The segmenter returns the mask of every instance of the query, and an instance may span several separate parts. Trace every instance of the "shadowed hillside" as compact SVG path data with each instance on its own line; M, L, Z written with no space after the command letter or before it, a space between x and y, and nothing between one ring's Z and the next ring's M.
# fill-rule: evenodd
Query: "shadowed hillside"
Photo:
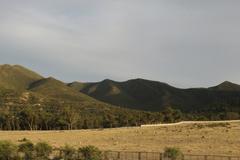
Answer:
M214 87L209 88L209 89L221 91L240 91L240 85L232 83L233 82L226 81Z
M181 89L173 87L165 83L160 82L141 79L134 79L129 81L121 82L117 82L110 80L106 80L96 83L79 83L69 84L70 87L74 88L79 91L100 100L105 102L130 108L146 110L151 111L159 111L163 110L166 106L172 106L186 112L191 112L209 110L214 110L218 109L222 110L225 108L232 110L240 110L240 89L239 85L228 82L225 82L215 87L207 88L203 88Z

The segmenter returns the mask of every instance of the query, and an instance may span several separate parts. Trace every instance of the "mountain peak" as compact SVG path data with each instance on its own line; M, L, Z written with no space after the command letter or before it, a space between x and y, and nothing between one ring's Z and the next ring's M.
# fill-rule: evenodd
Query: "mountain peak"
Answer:
M42 78L40 75L26 68L19 65L15 65L3 64L4 65L0 65L0 87L6 88L9 89L13 89L20 90L28 88L29 85L33 82Z
M113 80L109 79L105 79L101 82L113 82Z
M119 83L110 79L105 79L101 81L100 84L107 85L109 85L117 83ZM97 81L97 83L98 83L98 82Z
M225 81L220 84L221 85L237 85L229 81Z
M240 91L240 85L233 83L229 81L225 81L220 84L214 87L209 88L211 89L217 90L228 91Z

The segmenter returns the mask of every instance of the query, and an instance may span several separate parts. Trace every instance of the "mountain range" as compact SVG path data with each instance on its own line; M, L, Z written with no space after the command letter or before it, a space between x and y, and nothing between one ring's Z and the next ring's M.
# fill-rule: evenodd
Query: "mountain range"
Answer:
M82 93L86 94L99 100L108 103L129 108L144 110L149 111L161 111L166 107L171 106L182 111L189 112L200 111L211 108L215 109L218 108L222 108L226 107L230 109L236 110L240 110L240 85L236 84L226 81L216 86L208 88L197 88L183 89L177 88L161 82L142 79L134 79L123 82L118 82L106 79L100 82L92 83L86 83L74 82L67 85Z
M180 89L161 82L142 79L134 79L123 82L118 82L107 79L100 82L88 83L77 82L65 83L52 77L46 78L20 65L0 65L0 92L2 93L7 90L13 91L22 99L26 93L31 95L40 101L52 99L58 100L60 102L69 103L94 104L99 107L115 107L119 108L118 106L135 110L154 111L161 111L166 107L171 106L184 112L194 112L198 111L201 112L207 110L221 110L226 109L233 111L240 111L240 85L226 81L216 86L208 88L200 88Z

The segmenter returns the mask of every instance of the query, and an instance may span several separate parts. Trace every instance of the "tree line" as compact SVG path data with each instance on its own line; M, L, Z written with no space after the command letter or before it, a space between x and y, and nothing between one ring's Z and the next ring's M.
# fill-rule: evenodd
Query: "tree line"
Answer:
M166 123L171 123L186 120L223 120L240 119L240 111L235 109L238 107L232 108L219 104L215 104L211 106L206 106L205 108L201 108L193 112L183 112L180 110L173 107L167 107L160 112L150 112L127 109L109 106L106 104L99 106L99 104L89 103L75 103L63 102L55 100L50 100L46 102L40 102L39 97L37 100L34 96L30 97L27 103L21 104L16 100L8 97L16 97L18 96L0 96L1 97L7 97L4 99L2 98L0 102L0 130L63 130L82 129L105 128L123 127L134 126L139 126L143 124ZM11 91L9 94L13 94Z
M105 128L125 127L132 126L139 126L143 124L165 123L169 123L178 122L184 120L218 120L235 119L239 119L239 112L223 111L218 112L214 111L205 112L187 113L183 113L179 110L169 107L165 108L162 112L150 112L130 110L126 109L126 110L117 108L113 109L99 110L101 111L95 109L89 110L85 108L79 109L75 107L70 105L56 106L53 107L49 106L33 106L29 105L22 107L0 107L0 130L63 130L82 129Z

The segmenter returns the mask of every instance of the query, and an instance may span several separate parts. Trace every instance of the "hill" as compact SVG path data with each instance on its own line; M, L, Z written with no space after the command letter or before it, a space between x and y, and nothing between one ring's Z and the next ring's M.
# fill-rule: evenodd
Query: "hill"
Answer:
M165 83L160 82L141 79L135 79L122 82L117 82L110 80L105 80L100 82L92 83L79 83L78 86L76 81L73 85L69 84L69 86L79 91L95 98L102 101L115 105L123 106L129 108L145 110L150 111L162 111L165 107L172 106L185 112L193 112L209 110L229 110L240 111L240 89L239 85L228 82L225 82L215 87L207 88L200 88L182 89L171 86Z
M106 103L93 98L70 87L66 83L51 77L45 78L32 71L29 70L21 66L15 65L2 65L0 68L0 130L38 130L61 129L71 129L92 128L115 127L139 125L142 123L157 121L159 122L158 114L128 109Z
M233 82L226 81L214 87L209 88L209 89L221 91L240 91L240 85L232 83Z
M38 74L23 67L18 65L10 65L4 64L6 65L0 65L0 88L11 89L16 90L20 90L27 89L30 84L35 81L39 80L43 77Z
M44 95L47 95L48 97L52 97L60 99L66 101L84 102L85 101L95 101L96 103L96 100L82 93L77 92L71 88L69 87L64 83L51 77L47 78L44 78L34 82L30 84L28 90L34 92Z
M211 120L238 119L240 111L240 96L239 85L228 82L225 82L215 87L205 88L180 89L161 82L139 79L135 79L122 82L118 82L107 79L100 82L92 83L87 83L75 82L67 84L52 77L45 78L38 74L19 65L2 65L0 68L0 118L1 122L0 129L10 130L23 129L69 129L92 128L110 127L133 126L149 123L170 122L174 122L182 120Z

